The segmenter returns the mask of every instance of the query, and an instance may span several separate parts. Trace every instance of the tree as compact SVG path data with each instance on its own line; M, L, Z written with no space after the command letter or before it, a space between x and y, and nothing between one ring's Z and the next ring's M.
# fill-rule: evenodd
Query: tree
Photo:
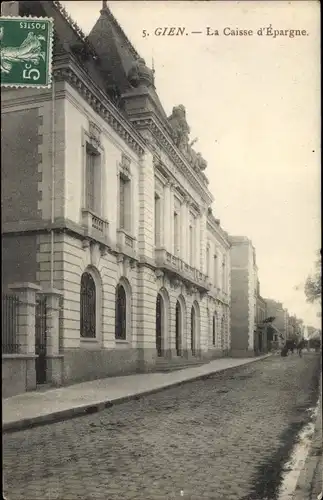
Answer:
M321 302L321 253L322 252L318 251L318 255L315 264L315 268L314 272L307 277L304 290L307 302L312 303L312 304Z

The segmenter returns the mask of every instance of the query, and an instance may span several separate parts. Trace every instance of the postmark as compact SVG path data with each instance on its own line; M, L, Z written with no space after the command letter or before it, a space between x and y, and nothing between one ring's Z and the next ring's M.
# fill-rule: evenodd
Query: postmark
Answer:
M0 44L1 66L1 87L22 87L51 88L52 68L53 25L53 19L49 18L21 17L0 17Z

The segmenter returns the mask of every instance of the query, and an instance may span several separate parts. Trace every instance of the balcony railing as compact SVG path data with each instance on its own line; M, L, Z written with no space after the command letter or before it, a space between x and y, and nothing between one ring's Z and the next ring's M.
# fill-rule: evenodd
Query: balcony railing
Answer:
M227 294L229 293L223 291L221 288L214 286L214 285L210 280L208 276L207 279L207 280L209 284L209 289L212 295L217 299L225 303L226 304L230 304L230 294Z
M180 258L171 254L164 249L156 249L155 254L156 263L158 266L165 267L170 270L180 274L183 278L195 283L199 285L204 289L209 289L210 287L208 277L202 273L202 272L186 263Z
M125 230L121 229L117 230L117 239L118 245L121 250L127 250L127 249L133 252L136 252L136 239L132 236L128 234Z
M82 213L82 220L84 228L85 226L87 236L93 237L98 236L104 240L108 240L108 230L109 226L108 222L91 211L83 208Z

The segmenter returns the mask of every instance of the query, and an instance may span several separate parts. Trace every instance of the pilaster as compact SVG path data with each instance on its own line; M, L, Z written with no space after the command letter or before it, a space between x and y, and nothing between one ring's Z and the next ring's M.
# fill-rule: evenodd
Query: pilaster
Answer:
M36 299L36 295L41 289L41 287L32 283L16 283L18 284L13 284L8 287L19 299L17 315L17 342L19 345L19 353L24 354L35 355L35 319Z
M17 342L19 346L19 354L24 354L31 358L26 361L26 380L25 384L26 390L33 390L36 388L35 343L35 330L36 308L36 294L40 291L41 287L32 283L16 283L18 284L13 284L8 287L17 296L19 301L17 311Z
M190 233L189 229L190 223L190 207L191 205L190 200L187 199L186 202L186 214L187 220L186 218L187 224L186 244L187 250L187 264L191 265L191 258L190 251L191 253L190 242Z
M170 216L168 221L166 221L166 230L169 231L170 240L169 245L169 250L174 256L176 253L174 249L175 240L174 233L174 197L175 185L172 181L170 184Z
M149 371L149 368L154 365L157 356L156 347L156 301L157 291L156 276L154 272L147 267L141 267L139 270L138 281L137 312L137 322L136 326L137 330L136 340L136 344L138 356L138 369L141 371Z
M46 296L46 324L47 336L46 341L47 375L47 381L55 385L61 385L63 373L63 357L59 352L59 300L62 294L60 291L54 288L50 288L41 292L41 295Z
M164 239L163 241L165 249L170 252L171 250L172 243L171 242L171 233L169 229L169 222L171 218L172 220L171 205L171 190L170 183L167 183L164 187L164 204L163 219L164 235Z
M207 224L206 209L203 207L201 211L200 222L200 262L199 269L200 269L202 273L207 274L206 253L207 236L206 225Z
M149 258L153 258L154 248L154 226L153 222L154 198L154 176L153 157L151 153L147 152L140 159L139 191L139 225L138 246L139 252Z
M200 231L200 219L199 215L198 215L195 220L195 260L193 266L198 270L200 270L201 258L201 247L200 240L201 236Z
M181 259L185 262L187 262L188 258L187 236L188 228L187 212L187 208L185 199L181 205L180 221L181 227L181 240L180 255Z

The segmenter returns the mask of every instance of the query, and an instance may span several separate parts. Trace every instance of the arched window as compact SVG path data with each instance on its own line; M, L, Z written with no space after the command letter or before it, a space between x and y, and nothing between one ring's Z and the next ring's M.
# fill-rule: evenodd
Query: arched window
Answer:
M224 349L225 345L225 317L223 316L221 320L221 346L222 350Z
M181 344L182 316L181 306L179 301L177 301L176 306L176 317L175 315L176 321L175 331L176 339L176 352L177 356L181 356Z
M217 319L216 312L213 316L212 334L212 343L214 347L216 344L216 323Z
M157 295L156 308L156 347L158 357L162 356L163 348L163 315L163 300L162 296L159 294Z
M84 338L96 338L96 288L94 280L91 274L87 272L82 274L81 281L80 304L80 336Z
M192 306L191 311L191 351L194 356L195 354L195 329L196 325L195 320L196 322L195 311L194 306Z
M116 291L115 317L115 338L119 340L126 340L127 332L127 299L125 289L122 284L118 284Z

